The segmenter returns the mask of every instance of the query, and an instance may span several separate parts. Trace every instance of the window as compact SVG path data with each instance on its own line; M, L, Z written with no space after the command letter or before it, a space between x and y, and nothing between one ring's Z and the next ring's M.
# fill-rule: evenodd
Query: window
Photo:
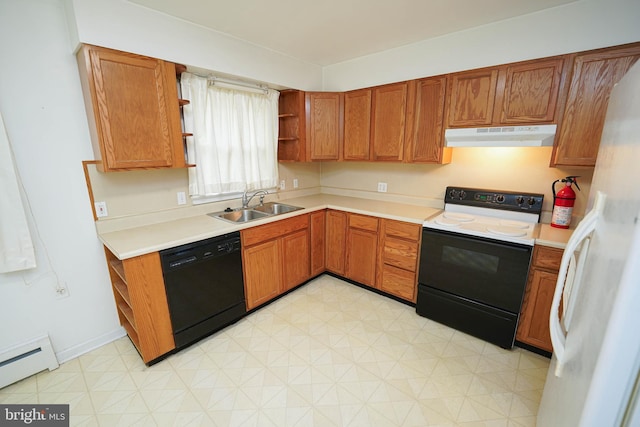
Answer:
M278 132L278 102L279 92L270 89L256 93L239 89L231 89L217 85L209 79L189 73L183 73L181 79L182 96L191 101L184 108L185 127L188 133L193 133L193 138L189 138L187 146L189 161L197 166L189 169L189 192L194 199L214 196L234 194L248 190L275 188L278 182L277 142Z

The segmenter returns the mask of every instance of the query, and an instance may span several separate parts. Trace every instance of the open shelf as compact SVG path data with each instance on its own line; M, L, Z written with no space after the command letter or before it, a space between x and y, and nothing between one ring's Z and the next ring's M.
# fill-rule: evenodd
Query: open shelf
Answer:
M286 90L281 92L279 100L279 110L278 161L305 161L305 139L306 135L305 118L305 92L296 90Z

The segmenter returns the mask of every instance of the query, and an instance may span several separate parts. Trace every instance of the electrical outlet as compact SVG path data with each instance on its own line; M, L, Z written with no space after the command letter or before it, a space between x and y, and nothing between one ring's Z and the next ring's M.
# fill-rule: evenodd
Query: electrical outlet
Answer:
M177 201L178 205L185 205L187 202L186 197L186 193L182 191L178 192L177 193Z
M56 299L62 299L66 298L70 296L69 288L65 282L63 282L57 284L55 289L56 293Z
M285 180L281 180L280 183L280 190L285 190L286 188L286 182Z
M387 192L387 183L385 182L378 182L378 186L377 191L380 192Z
M298 179L296 178L294 179L293 180L293 188L298 188L299 184Z
M99 218L107 217L108 215L107 206L105 201L100 201L94 203L96 215Z

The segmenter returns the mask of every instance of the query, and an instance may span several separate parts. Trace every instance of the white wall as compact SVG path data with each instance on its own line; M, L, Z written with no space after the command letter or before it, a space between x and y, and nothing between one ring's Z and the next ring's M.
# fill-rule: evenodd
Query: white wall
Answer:
M0 350L43 333L50 333L54 350L63 361L123 334L115 310L101 245L95 233L81 162L92 156L77 67L70 48L63 6L58 0L1 0L0 5L0 106L28 202L29 223L36 250L37 268L20 273L0 274ZM69 287L70 297L58 299L55 289L58 285Z
M323 192L327 192L371 198L384 198L399 202L431 206L433 201L442 204L446 186L460 186L541 193L545 196L543 205L544 215L543 222L549 222L553 197L550 186L555 180L570 175L579 175L578 182L582 191L578 192L574 213L578 218L584 215L593 172L592 168L548 168L552 147L532 147L522 148L510 147L508 148L453 148L452 163L445 165L434 165L383 163L334 163L326 162L322 164L321 184ZM387 182L387 193L377 193L377 182ZM558 184L557 191L563 187Z
M70 13L75 17L76 31L71 37L74 42L78 41L145 55L219 72L281 86L305 90L320 90L322 86L322 70L320 66L303 62L297 59L241 41L225 35L123 0L65 0Z
M324 90L341 91L418 78L494 65L640 41L640 0L581 0L569 4L531 14L420 42L325 67L324 72Z

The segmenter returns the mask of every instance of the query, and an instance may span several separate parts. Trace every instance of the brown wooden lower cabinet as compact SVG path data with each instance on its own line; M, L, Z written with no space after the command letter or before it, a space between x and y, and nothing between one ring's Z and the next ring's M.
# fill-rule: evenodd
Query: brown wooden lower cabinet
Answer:
M159 253L155 252L123 260L119 260L110 250L105 247L105 252L119 319L121 324L138 350L144 362L148 363L173 350L175 346L166 296Z
M283 291L282 278L282 272L280 250L280 242L277 238L269 241L252 246L243 250L243 262L245 293L247 308L249 310L258 306L278 296Z
M326 216L326 210L324 210L314 212L310 214L310 247L311 277L316 276L322 273L326 270L325 255Z
M371 287L376 287L376 272L379 219L374 217L349 213L347 221L348 227L347 232L346 251L346 268L345 277Z
M347 213L333 210L326 211L326 226L325 255L326 269L331 272L344 276L346 271L345 266L346 233L347 225Z
M311 277L310 266L309 215L306 214L241 231L245 294L246 298L247 309L250 310L276 297L286 291L302 283Z
M284 292L304 282L310 278L310 256L309 229L307 228L286 236L282 238L281 245L282 261L283 271L282 269Z
M417 275L418 257L422 232L422 225L333 210L329 209L326 215L326 237L325 241L326 257L326 270L346 278L382 291L408 301L415 302L417 294Z
M386 219L381 219L379 269L378 288L383 291L409 301L415 302L417 294L417 274L418 260L422 231L421 225Z
M563 250L561 249L537 245L534 248L533 257L517 330L516 339L521 342L552 353L552 348L549 327L549 316Z

